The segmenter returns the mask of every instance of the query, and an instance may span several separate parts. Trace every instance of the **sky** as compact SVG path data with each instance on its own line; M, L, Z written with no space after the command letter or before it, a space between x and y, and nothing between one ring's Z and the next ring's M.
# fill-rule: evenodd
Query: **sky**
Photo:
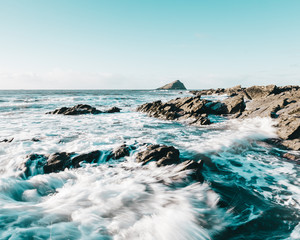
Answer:
M244 86L275 84L280 86L300 83L300 0L144 0L4 0L0 0L0 89L153 89L178 79L182 81L188 89L198 89L224 87L230 87L240 84Z

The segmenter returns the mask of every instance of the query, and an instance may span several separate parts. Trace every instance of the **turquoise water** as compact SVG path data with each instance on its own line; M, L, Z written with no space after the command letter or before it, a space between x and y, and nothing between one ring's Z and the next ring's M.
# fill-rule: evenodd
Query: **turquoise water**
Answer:
M190 96L189 92L169 91L111 90L62 90L44 91L40 90L28 91L0 91L0 140L13 138L12 142L0 142L0 239L171 239L300 239L300 166L280 157L285 150L275 148L263 140L276 136L273 120L265 118L242 120L228 120L214 116L209 116L216 124L200 127L190 126L183 122L165 121L148 117L144 114L136 112L134 108L143 103L158 100L166 101L177 97ZM88 153L95 150L108 151L124 143L137 147L129 156L117 161L105 161L105 157L95 164L86 164L80 169L67 169L58 173L39 174L26 178L22 177L22 164L30 153L47 154L58 152ZM179 149L181 159L205 160L203 172L205 180L202 184L188 178L185 173L177 174L175 166L159 167L150 164L144 167L135 162L135 154L145 148L144 143L172 145ZM45 113L64 106L73 106L80 103L89 104L101 110L115 106L122 109L121 113L77 116L46 115ZM32 141L33 137L40 141Z

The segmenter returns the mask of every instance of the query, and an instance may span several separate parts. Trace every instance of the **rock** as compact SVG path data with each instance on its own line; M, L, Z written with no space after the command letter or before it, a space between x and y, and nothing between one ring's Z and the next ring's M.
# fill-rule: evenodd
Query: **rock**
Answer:
M99 159L101 154L101 151L97 150L89 153L83 154L77 156L72 159L72 167L76 168L80 167L79 163L84 161L90 163L98 162Z
M137 108L137 111L147 113L148 116L168 120L182 120L191 119L193 123L197 120L197 124L201 123L206 124L210 124L208 117L201 114L205 113L206 109L205 104L209 102L206 100L202 100L198 97L190 97L180 98L174 99L166 103L162 103L161 101L157 101L152 103L147 103L142 105Z
M48 114L55 114L72 115L90 114L98 114L103 112L95 108L90 106L90 105L83 104L79 104L73 107L67 108L69 107L63 107L59 109L57 109L51 112L45 113Z
M26 178L33 176L40 173L44 173L44 172L43 168L47 161L47 156L46 156L42 154L31 154L26 157L27 158L25 162L21 164L20 168L22 169Z
M227 108L225 104L218 101L214 102L212 101L207 102L204 106L205 108L205 110L203 112L210 114L217 114L215 115L226 114L227 112Z
M15 138L10 138L8 139L4 139L0 141L1 144L1 142L5 142L9 143L13 141L14 139Z
M44 167L44 173L48 173L57 172L64 170L65 168L69 168L72 165L71 156L75 154L73 153L59 152L61 153L55 153L50 155Z
M31 140L31 141L36 142L40 142L40 139L33 137Z
M226 98L223 102L226 106L226 112L227 114L231 114L240 113L244 111L246 107L246 105L244 101L244 97L241 95L237 95L237 96Z
M279 128L277 132L280 138L287 140L291 140L293 139L300 138L300 117L288 116L284 116L282 117L281 117L279 122L277 126Z
M183 162L179 164L178 164L176 168L179 170L177 171L192 170L193 170L193 172L191 176L196 180L203 182L203 177L201 172L203 167L203 161L201 161L201 160L197 162L193 160L187 160Z
M170 83L163 86L164 87L156 88L159 90L186 90L185 86L184 85L180 80L176 80L176 81Z
M299 159L300 161L299 157L298 157L295 155L290 153L286 153L282 155L284 158L294 161L299 161L299 163L300 163Z
M105 113L116 113L121 111L121 109L117 107L113 107L105 111Z
M300 139L294 139L292 140L285 140L281 142L281 145L285 146L286 148L298 151L300 150Z
M172 146L160 145L149 145L146 150L143 151L138 153L136 157L137 162L145 164L149 163L151 161L155 161L157 165L158 166L162 166L181 163L180 162L179 155L179 150L178 150Z
M250 98L250 99L254 99L266 97L272 94L272 93L276 93L277 87L276 85L268 85L266 86L253 86L245 89L246 92Z
M112 153L112 158L116 160L130 155L130 151L133 149L135 149L135 147L130 146L130 147L125 144L122 145L114 149Z

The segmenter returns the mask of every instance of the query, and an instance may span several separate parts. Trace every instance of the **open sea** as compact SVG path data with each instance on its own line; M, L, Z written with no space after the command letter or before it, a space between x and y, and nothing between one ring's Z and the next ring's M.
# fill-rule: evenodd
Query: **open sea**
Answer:
M300 165L280 157L286 150L279 149L267 143L265 139L277 137L273 119L261 118L241 120L228 120L222 117L210 116L214 124L201 127L190 126L183 122L166 121L148 117L144 114L135 111L136 107L144 103L159 100L166 101L177 97L192 96L188 91L96 90L30 90L8 91L0 90L0 140L13 138L12 142L0 142L0 240L42 239L133 240L139 239L144 240L259 240L300 239ZM57 173L45 174L33 169L34 174L30 177L24 177L21 166L26 160L26 156L33 153L44 154L63 152L87 153L96 150L108 152L124 143L135 147L127 158L106 161L106 154L102 155L97 163L85 164L79 169L67 169ZM143 167L135 161L136 153L144 149L146 144L160 144L171 145L180 150L180 159L204 160L203 174L205 181L201 183L190 179L187 172L178 173L173 166L157 167L151 163ZM88 104L103 111L114 106L122 109L120 113L70 116L60 115L49 115L45 113L65 106L69 107L80 104ZM209 96L217 99L225 96Z

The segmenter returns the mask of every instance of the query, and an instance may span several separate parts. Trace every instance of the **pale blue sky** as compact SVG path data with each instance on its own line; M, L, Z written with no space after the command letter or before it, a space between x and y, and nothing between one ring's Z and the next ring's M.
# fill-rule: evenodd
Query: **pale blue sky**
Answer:
M189 89L221 87L228 87L240 84L244 86L272 84L283 85L300 83L300 0L148 0L80 0L0 0L0 89L20 88L31 89L64 88L75 89L79 88L92 89L122 88L133 89L155 88L170 81L181 79Z

